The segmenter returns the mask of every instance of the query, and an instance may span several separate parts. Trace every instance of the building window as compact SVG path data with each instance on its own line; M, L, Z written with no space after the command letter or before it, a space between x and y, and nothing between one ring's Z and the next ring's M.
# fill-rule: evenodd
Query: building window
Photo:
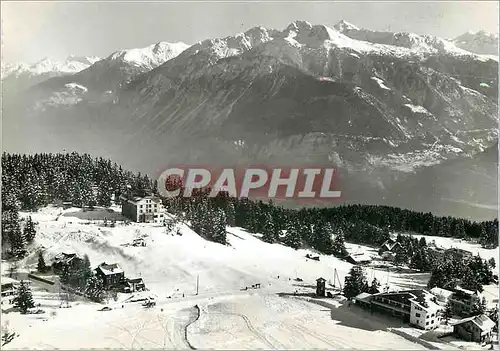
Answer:
M416 317L420 317L421 316L420 313L416 313Z
M426 322L426 325L429 325L429 322Z

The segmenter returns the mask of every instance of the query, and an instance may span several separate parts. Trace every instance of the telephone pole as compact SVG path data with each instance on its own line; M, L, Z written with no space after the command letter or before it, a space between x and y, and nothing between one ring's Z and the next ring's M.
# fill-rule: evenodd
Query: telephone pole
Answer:
M199 275L198 273L197 278L196 291L196 295L198 295L199 289Z

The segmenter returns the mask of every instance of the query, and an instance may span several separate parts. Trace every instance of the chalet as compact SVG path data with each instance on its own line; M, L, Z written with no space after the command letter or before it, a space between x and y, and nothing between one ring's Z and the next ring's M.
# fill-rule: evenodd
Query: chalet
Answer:
M124 271L121 269L119 265L115 263L113 264L107 264L103 262L98 266L95 270L96 275L102 278L104 285L107 289L114 288L118 287L126 283L124 275Z
M8 277L2 277L1 280L1 286L0 293L1 291L1 296L7 296L14 295L16 292L16 287L19 283L18 281Z
M473 311L473 306L481 301L481 295L477 292L471 291L458 286L453 290L453 294L449 298L449 302L450 302L453 313L462 316L466 317L470 316Z
M472 341L480 343L486 343L492 341L492 332L495 324L490 318L483 314L481 315L473 316L461 320L453 324L453 328L454 334L463 339L467 341Z
M160 197L152 195L143 197L123 196L120 197L122 208L122 214L126 217L135 222L163 224L166 217L165 210Z
M433 287L430 291L437 299L437 303L443 306L447 304L450 298L453 294L453 291L448 290L437 287Z
M387 239L381 246L378 251L378 255L382 255L386 252L390 252L395 254L403 250L403 248L400 243L392 239Z
M142 291L146 290L146 288L144 282L142 278L135 278L131 279L127 279L127 286L129 291L131 292Z
M79 265L83 263L83 259L79 257L76 253L61 253L57 255L54 258L52 265L53 272L56 274L60 274L66 268L75 268L79 266Z
M429 292L425 290L406 290L408 291L388 292L373 294L362 293L354 298L355 303L365 308L369 308L373 311L377 311L397 317L404 321L422 329L428 330L436 328L440 322L439 311L443 308L435 303L435 297Z
M348 262L355 265L362 265L371 263L372 260L371 257L363 253L357 253L355 254L351 254L347 255L344 259Z

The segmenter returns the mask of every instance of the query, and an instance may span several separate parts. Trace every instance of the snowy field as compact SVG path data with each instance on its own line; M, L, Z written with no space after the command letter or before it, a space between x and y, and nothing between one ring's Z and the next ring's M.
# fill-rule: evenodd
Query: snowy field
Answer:
M184 225L180 227L182 235L167 233L165 227L135 223L128 225L118 222L114 228L104 226L94 215L103 211L76 217L71 216L80 209L47 207L29 215L39 224L34 247L43 246L47 263L60 252L88 254L93 267L103 262L120 264L128 278L142 277L149 291L137 295L156 297L157 306L147 310L138 302L126 302L130 295L120 293L118 301L108 301L111 311L98 311L103 305L80 300L71 303L72 308L58 308L61 298L56 292L44 291L43 285L37 286L34 294L35 302L41 304L46 314L21 316L18 312L6 313L6 306L2 306L2 324L8 321L9 329L20 335L3 348L9 349L30 348L46 349L107 348L165 348L169 349L210 348L237 349L307 348L422 349L421 345L397 335L387 328L401 328L392 318L377 319L354 307L329 299L329 304L309 302L290 297L296 290L300 296L314 293L315 280L321 276L332 282L335 268L342 284L352 265L332 257L320 255L320 261L305 259L308 250L296 250L277 244L267 244L240 228L228 228L228 246L206 241ZM388 282L392 289L424 288L430 275L369 268L367 274L369 281L375 277L384 284ZM34 249L21 265L32 269L36 267L37 253ZM348 249L356 252L363 251L368 255L377 255L373 248L348 244ZM143 238L146 247L135 247L130 245L136 238ZM261 289L250 289L251 285L261 283ZM199 278L199 292L196 296L197 278ZM2 275L7 273L2 263ZM304 282L295 281L299 276Z

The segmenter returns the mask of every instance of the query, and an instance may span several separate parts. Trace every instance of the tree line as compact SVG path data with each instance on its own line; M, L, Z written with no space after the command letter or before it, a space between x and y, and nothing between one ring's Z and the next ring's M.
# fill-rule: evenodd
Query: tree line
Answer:
M262 240L271 243L279 243L295 248L308 247L323 253L344 257L347 253L344 242L374 245L380 245L390 238L390 231L399 231L427 235L474 239L479 241L485 246L498 246L498 220L475 222L460 218L435 216L431 214L386 206L368 205L346 205L324 208L289 209L271 202L255 201L245 198L232 198L223 193L214 198L208 196L210 189L195 189L191 198L180 197L164 199L165 206L181 220L190 221L192 228L205 238L222 244L226 243L226 225L235 225L263 235ZM2 158L3 171L2 176L3 195L2 200L2 218L7 225L2 227L2 238L17 244L19 236L17 210L33 210L58 200L70 201L76 206L109 206L113 197L117 199L123 194L145 195L149 193L157 193L157 183L142 173L135 174L108 160L75 153L22 155L3 153ZM421 251L411 249L406 257L397 257L404 263L413 261L414 266L428 267L426 255Z

